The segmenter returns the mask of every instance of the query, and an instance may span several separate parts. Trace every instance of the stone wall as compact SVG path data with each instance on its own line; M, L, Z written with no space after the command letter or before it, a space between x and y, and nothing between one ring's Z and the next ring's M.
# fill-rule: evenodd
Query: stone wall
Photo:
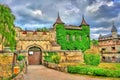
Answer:
M55 52L59 55L60 55L61 58L60 63L69 62L84 62L83 55L84 54L80 51L75 50L71 51L67 50L69 51L64 50L66 51L63 50L59 50L61 51L48 51L51 52ZM44 57L44 52L43 55Z
M120 62L120 53L105 53L101 55L102 59L102 62Z

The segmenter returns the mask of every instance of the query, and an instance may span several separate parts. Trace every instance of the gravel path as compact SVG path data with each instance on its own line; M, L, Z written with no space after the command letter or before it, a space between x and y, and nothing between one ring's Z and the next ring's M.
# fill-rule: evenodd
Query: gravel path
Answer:
M97 78L98 77L92 78L94 77L88 76L76 75L67 73L61 72L51 69L45 67L41 65L31 65L33 66L28 66L28 72L29 73L25 74L24 79L27 80L109 80L111 79Z

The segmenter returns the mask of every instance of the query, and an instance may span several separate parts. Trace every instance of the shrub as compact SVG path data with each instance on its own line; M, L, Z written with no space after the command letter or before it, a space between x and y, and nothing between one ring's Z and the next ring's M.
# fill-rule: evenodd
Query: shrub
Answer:
M60 56L57 56L59 55L55 52L46 52L44 53L45 57L44 55L45 62L46 61L54 63L59 64Z
M96 51L92 49L85 51L84 56L84 61L87 65L91 65L96 66L100 63L100 54Z
M57 64L59 64L60 58L60 56L58 55L53 55L52 58L53 62Z
M19 56L18 54L17 60L20 61L26 58L25 57L25 56L20 54Z
M83 74L92 75L99 76L112 77L120 77L120 70L112 70L100 68L91 66L87 67L89 66L68 66L67 70L69 73L78 74Z

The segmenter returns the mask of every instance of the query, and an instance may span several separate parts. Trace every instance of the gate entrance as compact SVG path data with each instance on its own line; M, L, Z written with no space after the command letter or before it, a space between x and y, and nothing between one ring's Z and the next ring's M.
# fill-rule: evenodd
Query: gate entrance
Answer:
M28 51L28 59L29 65L37 65L42 64L42 52L40 48L35 46L31 47L30 47Z

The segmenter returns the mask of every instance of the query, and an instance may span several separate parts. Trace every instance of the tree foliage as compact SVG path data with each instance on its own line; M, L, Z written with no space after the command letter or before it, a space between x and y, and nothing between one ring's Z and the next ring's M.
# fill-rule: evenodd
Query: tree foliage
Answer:
M16 36L14 28L14 22L15 18L11 11L11 9L7 6L0 4L0 34L2 37L1 41L0 41L2 45L6 46L6 45L10 47L11 50L13 50L15 46L16 41L15 38L15 34Z
M82 29L83 30L68 30L64 28L64 24L57 24L56 27L56 33L57 43L60 44L62 49L65 50L82 50L84 53L85 50L90 48L90 40L89 33L90 35L90 30L88 26L84 26L83 24ZM65 39L67 38L67 35L69 35L69 40ZM75 36L75 40L73 40L73 36ZM80 39L81 36L81 41Z
M98 40L93 40L95 39L91 40L91 45L94 46L98 46Z
M44 32L49 31L49 29L45 27L43 28L37 28L36 31L46 31Z

